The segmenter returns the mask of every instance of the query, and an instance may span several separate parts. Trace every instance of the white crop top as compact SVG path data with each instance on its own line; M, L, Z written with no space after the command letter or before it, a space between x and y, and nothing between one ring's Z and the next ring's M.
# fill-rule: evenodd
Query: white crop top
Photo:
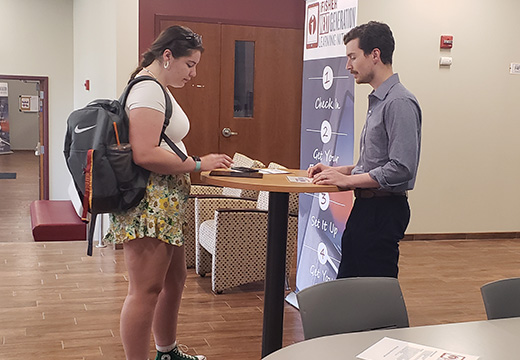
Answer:
M160 85L152 81L142 81L133 86L127 98L126 107L127 112L136 108L151 108L159 111L165 114L165 97ZM165 132L168 137L187 155L188 154L182 139L188 134L190 127L189 119L168 89L167 92L170 97L172 104L172 115L170 118L170 122ZM161 147L171 152L173 152L165 141L161 141Z

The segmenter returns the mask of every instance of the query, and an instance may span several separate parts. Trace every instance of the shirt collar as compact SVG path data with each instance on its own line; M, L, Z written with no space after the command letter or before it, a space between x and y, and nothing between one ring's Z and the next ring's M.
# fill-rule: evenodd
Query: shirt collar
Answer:
M370 95L373 96L377 97L378 99L383 100L387 95L391 88L396 84L400 82L399 77L397 73L395 73L392 75L379 86L376 90L372 91Z

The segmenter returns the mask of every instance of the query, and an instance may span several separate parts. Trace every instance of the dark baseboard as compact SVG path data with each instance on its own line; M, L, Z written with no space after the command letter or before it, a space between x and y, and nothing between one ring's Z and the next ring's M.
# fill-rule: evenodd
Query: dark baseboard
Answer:
M443 233L433 234L435 233L427 234L406 234L402 241L429 240L480 240L484 239L489 240L495 239L499 240L510 239L520 239L520 232L487 232L483 233Z

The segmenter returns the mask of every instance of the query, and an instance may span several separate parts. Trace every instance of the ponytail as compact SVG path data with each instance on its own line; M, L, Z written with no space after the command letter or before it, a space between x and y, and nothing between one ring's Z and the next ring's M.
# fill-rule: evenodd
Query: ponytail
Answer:
M143 58L140 64L134 71L130 76L130 80L134 79L137 74L144 68L150 65L155 59L155 57L153 53L149 50L143 54Z

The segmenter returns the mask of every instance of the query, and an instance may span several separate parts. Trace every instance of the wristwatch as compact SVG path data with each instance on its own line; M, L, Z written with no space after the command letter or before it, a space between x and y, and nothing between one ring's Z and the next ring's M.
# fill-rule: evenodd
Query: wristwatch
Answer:
M201 161L200 157L196 156L191 156L193 160L194 160L196 165L195 170L197 172L201 170Z

